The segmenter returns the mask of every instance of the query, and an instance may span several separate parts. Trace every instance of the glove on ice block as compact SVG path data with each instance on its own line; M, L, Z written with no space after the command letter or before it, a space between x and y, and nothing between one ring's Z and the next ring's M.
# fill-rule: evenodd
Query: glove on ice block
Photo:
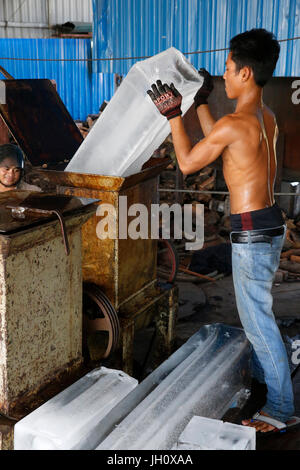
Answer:
M203 327L185 344L173 355L179 358L180 349L183 359L170 369L172 356L159 367L160 371L159 382L155 388L157 370L151 374L112 411L114 416L122 414L122 408L131 401L132 411L114 428L111 423L111 432L95 450L142 450L146 449L157 450L169 450L175 445L181 433L193 416L197 415L220 419L230 406L237 392L243 388L246 377L250 375L250 346L243 331L237 328L217 324ZM137 394L147 385L149 392L141 398ZM186 348L189 353L185 358L183 353ZM136 406L133 410L134 398L136 398ZM152 390L148 387L152 382ZM162 372L166 367L165 376Z
M198 72L179 50L172 48L141 62L137 62L130 70L111 100L64 171L115 176L127 176L139 172L144 164L170 133L170 125L166 118L161 115L146 92L157 79L161 79L163 83L174 84L183 97L182 108L183 115L192 105L194 96L203 83L203 79Z
M25 417L14 426L14 450L87 450L92 449L99 443L98 436L99 426L102 418L138 384L137 380L120 371L102 367L92 371Z
M194 416L180 436L178 442L173 448L172 450L255 450L256 440L256 429L246 426L238 425L217 420L198 416Z

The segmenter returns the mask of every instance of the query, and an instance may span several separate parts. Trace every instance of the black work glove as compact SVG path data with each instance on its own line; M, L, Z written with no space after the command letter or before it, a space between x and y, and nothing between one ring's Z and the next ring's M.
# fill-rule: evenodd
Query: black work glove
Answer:
M147 92L153 101L160 113L164 116L169 120L182 114L181 107L182 99L181 95L175 87L173 83L169 86L166 84L163 85L161 81L157 79L156 85L154 84L151 85L152 91L148 90Z
M213 82L212 76L210 74L206 69L202 68L199 71L199 75L203 77L204 79L202 86L198 91L194 98L195 109L197 109L200 105L204 104L208 104L207 99L214 87Z

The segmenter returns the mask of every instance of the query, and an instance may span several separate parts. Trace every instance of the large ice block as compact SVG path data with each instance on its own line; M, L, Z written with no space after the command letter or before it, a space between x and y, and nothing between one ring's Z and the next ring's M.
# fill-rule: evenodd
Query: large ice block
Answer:
M183 96L182 107L183 114L189 109L193 102L194 96L203 83L203 79L192 65L181 52L172 47L161 53L141 62L137 62L130 70L111 100L64 171L97 174L113 176L128 176L141 170L142 166L165 139L170 132L170 125L166 118L161 115L146 92L157 79L161 79L163 83L173 83Z
M18 422L14 429L14 450L86 450L93 449L99 443L98 436L99 428L102 418L138 384L137 380L120 371L101 367L92 371Z
M152 374L132 392L112 411L114 418L107 416L110 421L111 432L107 435L109 425L107 421L105 427L107 436L96 449L101 450L137 450L150 449L169 450L175 445L182 431L194 415L220 419L230 406L238 391L244 387L246 378L249 374L250 347L243 331L239 329L218 324L204 327L190 339L194 341L189 346L189 354L182 358L180 362L175 363L173 368L168 366L163 374L164 363L160 366L161 370L159 380L153 379ZM147 388L148 395L138 396L138 391ZM123 420L116 422L116 413L125 416ZM124 408L128 410L131 405L132 411L126 415Z
M198 416L194 416L178 439L178 443L173 448L173 450L255 450L256 440L256 433L255 429L247 426L238 425L217 420Z

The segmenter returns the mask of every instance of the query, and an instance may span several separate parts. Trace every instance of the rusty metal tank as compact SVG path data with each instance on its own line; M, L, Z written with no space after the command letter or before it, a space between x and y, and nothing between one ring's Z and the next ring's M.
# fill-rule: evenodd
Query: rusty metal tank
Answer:
M110 203L115 209L117 228L120 221L120 196L126 196L128 205L139 203L144 204L148 210L150 223L151 205L158 200L158 175L170 162L169 158L153 159L147 163L139 173L125 178L116 176L94 175L67 172L63 171L83 140L79 131L57 93L50 80L5 80L7 105L0 105L0 111L3 119L30 162L40 168L35 171L43 181L47 182L60 194L100 200L99 204ZM128 358L127 365L121 366L125 371L130 373L131 369L134 329L145 326L163 309L165 319L163 323L168 331L163 334L164 340L168 343L166 348L170 353L170 346L174 338L175 298L170 302L165 299L171 292L162 292L157 285L156 259L157 249L157 240L121 238L101 240L97 237L96 228L100 219L96 214L82 227L82 265L83 281L89 286L100 287L121 323L121 340L122 356ZM171 316L166 312L166 308L172 312Z
M155 283L157 276L156 269L157 241L150 238L133 240L129 237L125 239L99 239L96 232L97 225L101 218L95 214L83 227L82 231L83 241L83 281L95 283L100 286L115 308L118 309L136 293L149 288ZM150 166L139 173L128 177L117 177L50 171L43 172L43 178L56 183L58 192L62 194L101 200L97 204L109 203L115 208L116 220L116 226L119 227L120 217L120 196L127 196L127 206L137 203L143 204L147 208L149 216L149 228L151 221L151 205L157 202L158 186L158 175L169 164L170 160L166 159L153 159ZM127 217L126 231L132 218Z
M66 172L62 171L83 140L81 135L50 80L5 80L6 92L6 105L0 105L1 116L33 166L47 166L47 169L40 169L40 178L55 186L58 193L101 200L98 204L107 203L112 204L116 211L117 227L119 223L119 196L127 196L128 206L135 203L141 203L146 206L150 215L151 205L158 200L158 175L170 162L169 158L159 159L151 159L140 173L127 177L117 177ZM82 230L83 240L83 281L95 283L100 286L113 305L117 309L133 295L153 283L156 278L156 240L133 239L99 240L96 233L99 217L95 216L85 224Z
M67 369L74 370L81 366L82 360L82 323L81 319L82 305L81 236L81 227L96 210L93 204L84 207L80 202L74 205L75 198L67 199L63 212L65 245L60 221L53 215L43 213L38 214L34 208L34 216L30 217L21 212L22 218L13 214L13 210L26 205L25 201L34 200L34 193L23 191L8 191L0 194L0 359L0 413L10 413L16 404L38 392L43 386L56 378L58 374ZM57 210L53 197L37 193L37 199L52 200L52 209Z

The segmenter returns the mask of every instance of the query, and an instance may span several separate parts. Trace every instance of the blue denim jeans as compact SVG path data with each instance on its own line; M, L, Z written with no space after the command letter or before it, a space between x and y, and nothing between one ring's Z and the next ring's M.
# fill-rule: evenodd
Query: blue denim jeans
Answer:
M281 251L285 235L270 237L269 242L251 243L250 236L247 243L232 243L232 264L233 280L238 311L246 335L252 346L252 369L253 377L261 383L266 383L268 391L266 403L262 410L276 419L285 422L293 415L294 409L293 391L290 372L286 350L272 310L273 300L271 290L275 273L279 265Z

